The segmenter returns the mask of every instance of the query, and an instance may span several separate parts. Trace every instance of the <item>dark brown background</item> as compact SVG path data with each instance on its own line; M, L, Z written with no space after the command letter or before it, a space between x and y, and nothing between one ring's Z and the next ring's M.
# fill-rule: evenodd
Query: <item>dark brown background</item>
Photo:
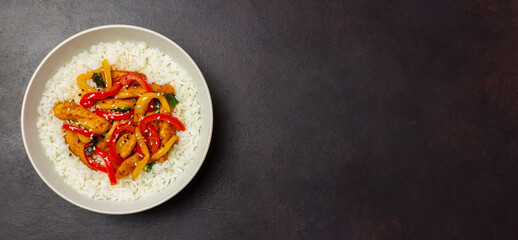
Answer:
M94 1L0 1L0 154L0 239L108 238L113 239L173 238L178 239L518 239L518 193L517 134L518 10L516 1L495 0L393 1L191 1L129 2L125 3ZM198 175L179 195L152 210L128 216L108 216L86 211L67 202L50 190L37 175L26 156L21 138L19 119L23 94L34 69L52 48L71 35L94 26L116 23L132 24L158 31L181 45L195 60L204 74L213 97L214 109L214 136L208 156Z

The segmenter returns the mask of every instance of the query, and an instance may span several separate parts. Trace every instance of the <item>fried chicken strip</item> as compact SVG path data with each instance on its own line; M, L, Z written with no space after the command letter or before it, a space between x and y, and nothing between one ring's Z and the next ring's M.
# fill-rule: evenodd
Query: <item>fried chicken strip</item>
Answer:
M53 110L54 110L55 116L61 120L74 120L76 121L87 130L95 134L102 134L106 132L110 127L110 123L105 119L87 110L78 104L71 102L63 102L55 106Z

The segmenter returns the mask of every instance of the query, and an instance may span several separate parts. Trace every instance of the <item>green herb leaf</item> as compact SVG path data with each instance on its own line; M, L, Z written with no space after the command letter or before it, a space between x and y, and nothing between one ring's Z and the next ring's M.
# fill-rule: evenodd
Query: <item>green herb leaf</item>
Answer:
M154 99L154 107L153 111L156 113L158 113L160 106L160 101L158 99Z
M98 86L96 87L104 88L106 87L104 82L100 73L93 73L93 79L94 83Z
M105 137L101 136L97 136L99 137L94 136L92 139L92 145L94 145L94 146Z
M154 164L156 164L156 162L152 162L148 164L147 163L145 171L149 173L150 173Z
M105 137L100 136L98 137L93 137L91 143L93 144L85 148L85 152L86 156L91 156L94 150L95 145L101 140Z
M165 96L171 108L173 108L180 102L176 99L175 94L171 93L170 93Z
M86 156L91 156L93 152L93 149L94 145L91 145L85 148L85 152Z
M112 110L115 112L118 112L125 113L131 110L131 109L130 107L120 108L116 107Z

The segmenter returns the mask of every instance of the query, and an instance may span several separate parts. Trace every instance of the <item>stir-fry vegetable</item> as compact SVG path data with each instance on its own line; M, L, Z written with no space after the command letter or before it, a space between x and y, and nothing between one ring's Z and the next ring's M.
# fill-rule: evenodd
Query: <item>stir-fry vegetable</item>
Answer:
M101 88L105 88L106 86L102 77L100 73L93 73L93 77L92 78L94 82L97 86L97 87Z
M139 117L139 115L144 114L149 104L152 99L157 99L159 100L161 105L160 110L164 113L171 113L170 108L168 103L164 96L160 95L156 93L146 93L142 95L141 95L137 101L135 108L135 118L134 116L135 121L137 121Z
M147 109L147 112L153 112L158 113L158 112L160 108L160 101L157 99L153 99L153 101L150 101Z
M169 115L163 114L152 114L147 116L142 119L139 126L141 131L145 130L147 124L152 121L158 120L165 121L172 125L175 129L182 131L184 131L185 127L180 120L179 120L175 117Z
M127 74L125 75L120 77L119 80L123 86L128 86L134 82L136 82L141 86L148 92L152 92L152 90L148 83L142 78L138 75L136 74Z
M151 156L159 150L160 146L161 143L160 138L158 131L153 125L149 124L147 124L145 132L144 130L144 135L145 141L149 144L147 144L150 149L150 154ZM140 155L141 157L145 156L141 149L137 144L137 151Z
M105 75L106 85L107 88L111 88L112 87L111 70L110 66L107 60L105 58L102 62L102 68L104 72Z
M158 159L167 153L175 142L178 140L178 136L174 135L176 136L171 137L164 146L159 149L152 157L153 160L157 160Z
M93 71L92 71L85 74L80 74L77 78L77 84L81 90L88 92L97 92L97 90L86 83L87 78L88 79L91 79L93 76Z
M143 137L141 132L140 132L139 128L135 128L135 134L138 144L144 155L143 159L139 161L138 161L137 165L133 171L132 174L132 178L134 181L139 174L146 165L147 164L149 159L150 159L150 154Z
M148 163L146 166L146 167L145 171L149 173L153 170L152 169L153 165L157 163L155 162L151 162L152 163Z
M172 93L169 93L165 95L165 97L169 104L171 108L173 108L180 102L176 99L176 95Z
M149 138L148 143L149 141L151 155L152 155L157 152L160 147L160 139L158 131L153 125L149 124L148 124L146 129L149 135Z
M90 144L85 145L84 152L86 158L91 167L92 167L95 169L106 173L107 171L106 167L96 162L92 157L92 153L94 152L93 148L90 148L93 146L91 142ZM96 149L97 151L97 148Z
M112 159L110 159L108 153L107 153L103 150L99 148L96 148L94 151L95 154L97 154L102 157L106 167L109 178L111 185L113 185L117 184L117 180L115 177L115 170L112 163Z
M62 128L66 130L67 130L78 133L86 137L90 138L94 136L100 136L99 134L95 134L88 131L84 129L74 126L67 124L63 124Z
M95 103L93 100L103 99L114 95L119 91L121 87L120 83L116 82L111 88L104 92L98 92L88 93L83 96L80 101L81 106L85 107L86 108L93 106Z

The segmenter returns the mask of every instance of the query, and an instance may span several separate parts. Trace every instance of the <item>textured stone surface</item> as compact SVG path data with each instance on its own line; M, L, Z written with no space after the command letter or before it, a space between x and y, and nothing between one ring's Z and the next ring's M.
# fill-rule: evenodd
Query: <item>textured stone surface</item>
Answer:
M120 238L129 239L157 238L198 239L518 239L518 138L518 50L518 11L516 2L503 0L404 1L220 1L158 1L154 3L107 1L3 1L0 10L0 152L0 239ZM195 60L204 74L213 97L215 119L213 142L205 163L193 181L175 198L149 211L127 216L110 216L88 212L63 200L46 186L33 169L25 153L21 137L19 119L24 90L37 65L52 48L71 35L94 26L117 23L132 24L158 31L181 45Z

